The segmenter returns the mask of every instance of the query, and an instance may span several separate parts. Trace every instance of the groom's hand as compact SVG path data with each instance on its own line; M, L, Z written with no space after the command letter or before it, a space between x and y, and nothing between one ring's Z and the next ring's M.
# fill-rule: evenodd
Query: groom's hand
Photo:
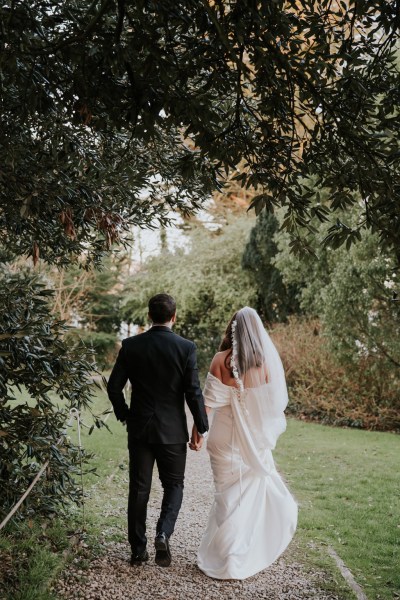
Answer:
M195 425L194 424L192 431L191 439L189 443L189 448L192 450L197 451L201 449L203 442L203 437L199 435L199 434Z
M202 440L201 438L199 442L197 442L197 443L191 440L189 443L189 448L194 451L198 451L201 449L202 445Z

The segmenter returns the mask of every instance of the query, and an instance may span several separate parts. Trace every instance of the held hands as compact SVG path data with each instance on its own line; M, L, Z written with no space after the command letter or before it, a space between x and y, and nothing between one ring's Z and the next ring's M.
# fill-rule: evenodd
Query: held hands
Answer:
M203 442L203 437L199 434L195 425L193 425L191 439L188 445L191 450L198 451L201 449Z

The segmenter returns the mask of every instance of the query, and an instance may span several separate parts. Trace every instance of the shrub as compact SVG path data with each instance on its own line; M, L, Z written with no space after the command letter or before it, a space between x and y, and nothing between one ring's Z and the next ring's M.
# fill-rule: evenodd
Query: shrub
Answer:
M375 373L371 372L369 363L371 359L367 357L361 358L359 362L351 365L340 364L331 352L328 340L319 321L315 319L310 320L291 318L287 325L279 324L272 331L272 337L280 353L285 367L290 399L288 413L303 419L341 426L346 426L376 430L387 430L400 431L400 390L389 378L381 382L381 386L377 390Z
M73 478L80 468L80 461L87 462L89 457L70 442L64 431L69 408L81 409L90 406L93 367L90 353L80 345L67 343L65 339L66 326L50 315L50 304L54 293L46 288L36 276L26 273L16 275L5 271L0 273L0 507L0 516L4 516L29 485L43 463L49 460L49 466L29 496L24 506L30 511L48 513L57 511L67 500L80 501L80 491Z

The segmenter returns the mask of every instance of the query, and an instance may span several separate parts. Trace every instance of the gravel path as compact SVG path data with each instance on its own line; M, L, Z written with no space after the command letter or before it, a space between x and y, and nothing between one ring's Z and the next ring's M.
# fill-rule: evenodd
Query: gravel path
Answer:
M84 571L77 560L63 575L56 587L57 598L72 600L210 600L227 599L252 600L261 598L271 600L340 600L336 596L319 589L319 584L325 577L324 573L307 574L301 564L293 562L289 556L283 556L268 569L244 581L221 581L208 578L196 567L196 553L200 538L205 526L212 499L212 480L207 451L196 452L188 451L184 499L175 532L171 539L172 565L168 568L157 567L154 562L153 538L160 505L161 490L156 471L148 513L148 533L150 560L143 566L130 568L129 561L130 556L128 543L106 540L116 531L114 526L105 530L104 553L90 562ZM118 470L112 482L117 485L122 484L123 493L119 497L117 508L110 511L110 506L102 505L102 515L107 529L107 516L118 514L121 518L121 532L123 537L126 517L127 473Z

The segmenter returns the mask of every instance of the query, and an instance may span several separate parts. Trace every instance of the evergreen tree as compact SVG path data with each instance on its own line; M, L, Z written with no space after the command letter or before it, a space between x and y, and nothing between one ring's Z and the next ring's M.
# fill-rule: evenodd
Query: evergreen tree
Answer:
M263 211L259 216L255 225L251 231L249 240L245 248L242 260L242 267L250 272L252 280L257 296L257 308L267 321L285 321L289 315L300 311L297 295L299 293L300 287L298 283L284 283L280 271L274 264L274 260L278 252L278 248L274 237L279 228L278 220L271 212Z

